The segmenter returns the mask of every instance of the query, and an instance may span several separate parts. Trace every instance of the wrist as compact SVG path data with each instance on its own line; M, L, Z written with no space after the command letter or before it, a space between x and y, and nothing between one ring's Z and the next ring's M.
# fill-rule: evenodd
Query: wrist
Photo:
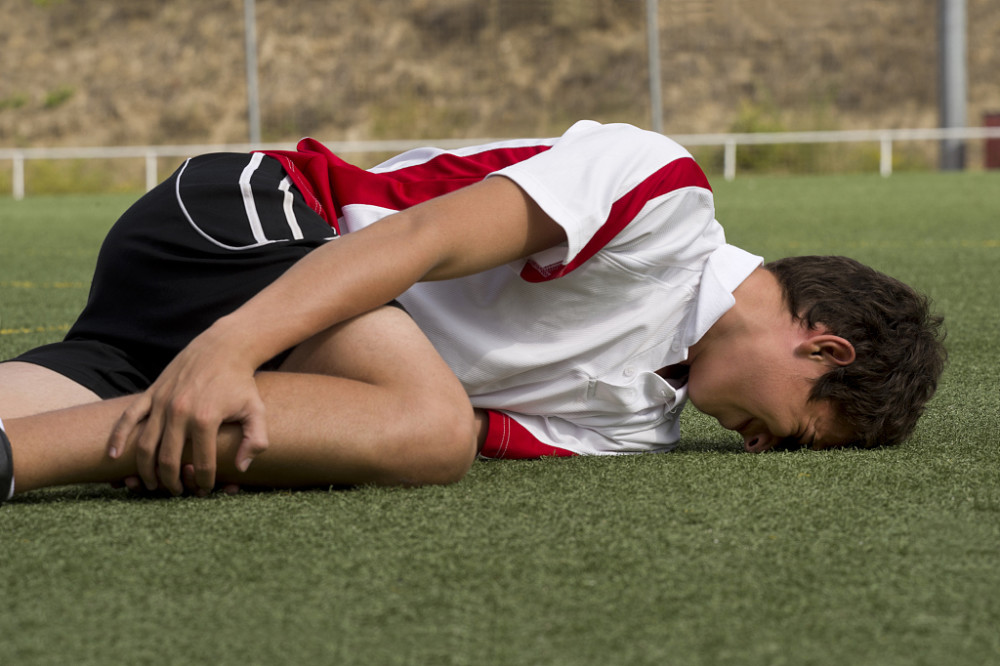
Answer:
M231 357L244 362L250 367L255 369L281 352L283 348L272 352L268 350L264 337L258 334L258 328L240 321L236 314L230 314L219 319L199 336L202 342L214 349L219 350Z

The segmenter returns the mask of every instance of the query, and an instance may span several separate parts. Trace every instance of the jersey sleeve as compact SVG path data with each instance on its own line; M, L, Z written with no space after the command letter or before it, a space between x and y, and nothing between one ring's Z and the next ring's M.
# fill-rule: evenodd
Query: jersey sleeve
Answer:
M711 189L704 174L687 151L677 143L662 135L622 124L602 125L592 121L583 121L573 126L546 151L493 173L514 180L567 234L567 244L529 257L520 271L526 281L537 282L553 279L569 273L602 249L610 245L622 231L640 219L654 224L665 218L645 215L652 203L689 188L698 188L710 197Z
M663 428L644 429L637 438L625 432L613 433L584 427L559 417L523 414L498 410L488 410L489 422L487 438L480 452L481 457L496 459L535 459L543 457L568 457L580 455L617 455L669 451L676 446L662 442L676 442L679 436L679 424L673 418L663 422Z
M543 457L568 457L578 455L567 449L556 446L535 435L511 415L505 412L489 409L489 424L487 437L480 453L483 458L498 459L535 459Z

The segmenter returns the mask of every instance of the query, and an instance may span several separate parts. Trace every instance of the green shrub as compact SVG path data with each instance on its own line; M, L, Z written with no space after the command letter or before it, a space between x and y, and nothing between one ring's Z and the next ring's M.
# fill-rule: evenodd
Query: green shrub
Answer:
M24 107L28 102L28 96L23 93L16 93L8 97L0 99L0 111L11 109L16 109Z
M75 88L67 85L63 85L48 93L44 101L44 108L49 109L53 109L58 107L70 100L75 93Z

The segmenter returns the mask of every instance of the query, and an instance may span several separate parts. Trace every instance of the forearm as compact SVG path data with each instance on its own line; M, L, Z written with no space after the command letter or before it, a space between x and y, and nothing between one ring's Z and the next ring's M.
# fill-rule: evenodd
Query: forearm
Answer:
M408 225L406 218L387 219L368 228L332 241L308 254L277 280L230 315L221 319L206 332L206 337L216 340L219 346L239 353L256 367L283 351L336 324L373 309L393 299L419 280L436 259L432 256L403 252L395 240L406 235L392 233Z
M399 296L417 281L453 278L487 270L552 246L564 239L564 233L512 182L503 178L493 178L386 218L362 230L341 237L312 252L236 312L218 322L208 335L242 350L246 358L259 365L280 352L337 323L373 309Z

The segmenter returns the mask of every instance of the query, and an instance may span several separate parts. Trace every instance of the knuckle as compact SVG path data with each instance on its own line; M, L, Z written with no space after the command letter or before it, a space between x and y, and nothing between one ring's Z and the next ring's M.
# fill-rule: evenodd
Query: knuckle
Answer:
M269 442L266 440L255 440L249 443L249 449L254 455L260 454L266 451L269 447Z
M143 400L135 400L129 404L122 412L121 421L133 420L137 418L137 414L141 414L145 408Z
M196 474L214 474L216 467L216 465L214 457L205 457L198 461L197 458L193 464L193 468Z
M169 456L161 452L157 459L157 465L162 474L171 476L171 477L179 475L180 469L178 463Z
M192 406L190 398L182 395L165 402L164 411L173 418L184 418L192 412Z
M216 420L213 414L206 410L202 409L192 413L189 418L194 427L204 431L212 429L215 425Z
M154 459L156 451L156 447L147 442L138 442L136 446L135 454L137 462L141 464L150 462Z

